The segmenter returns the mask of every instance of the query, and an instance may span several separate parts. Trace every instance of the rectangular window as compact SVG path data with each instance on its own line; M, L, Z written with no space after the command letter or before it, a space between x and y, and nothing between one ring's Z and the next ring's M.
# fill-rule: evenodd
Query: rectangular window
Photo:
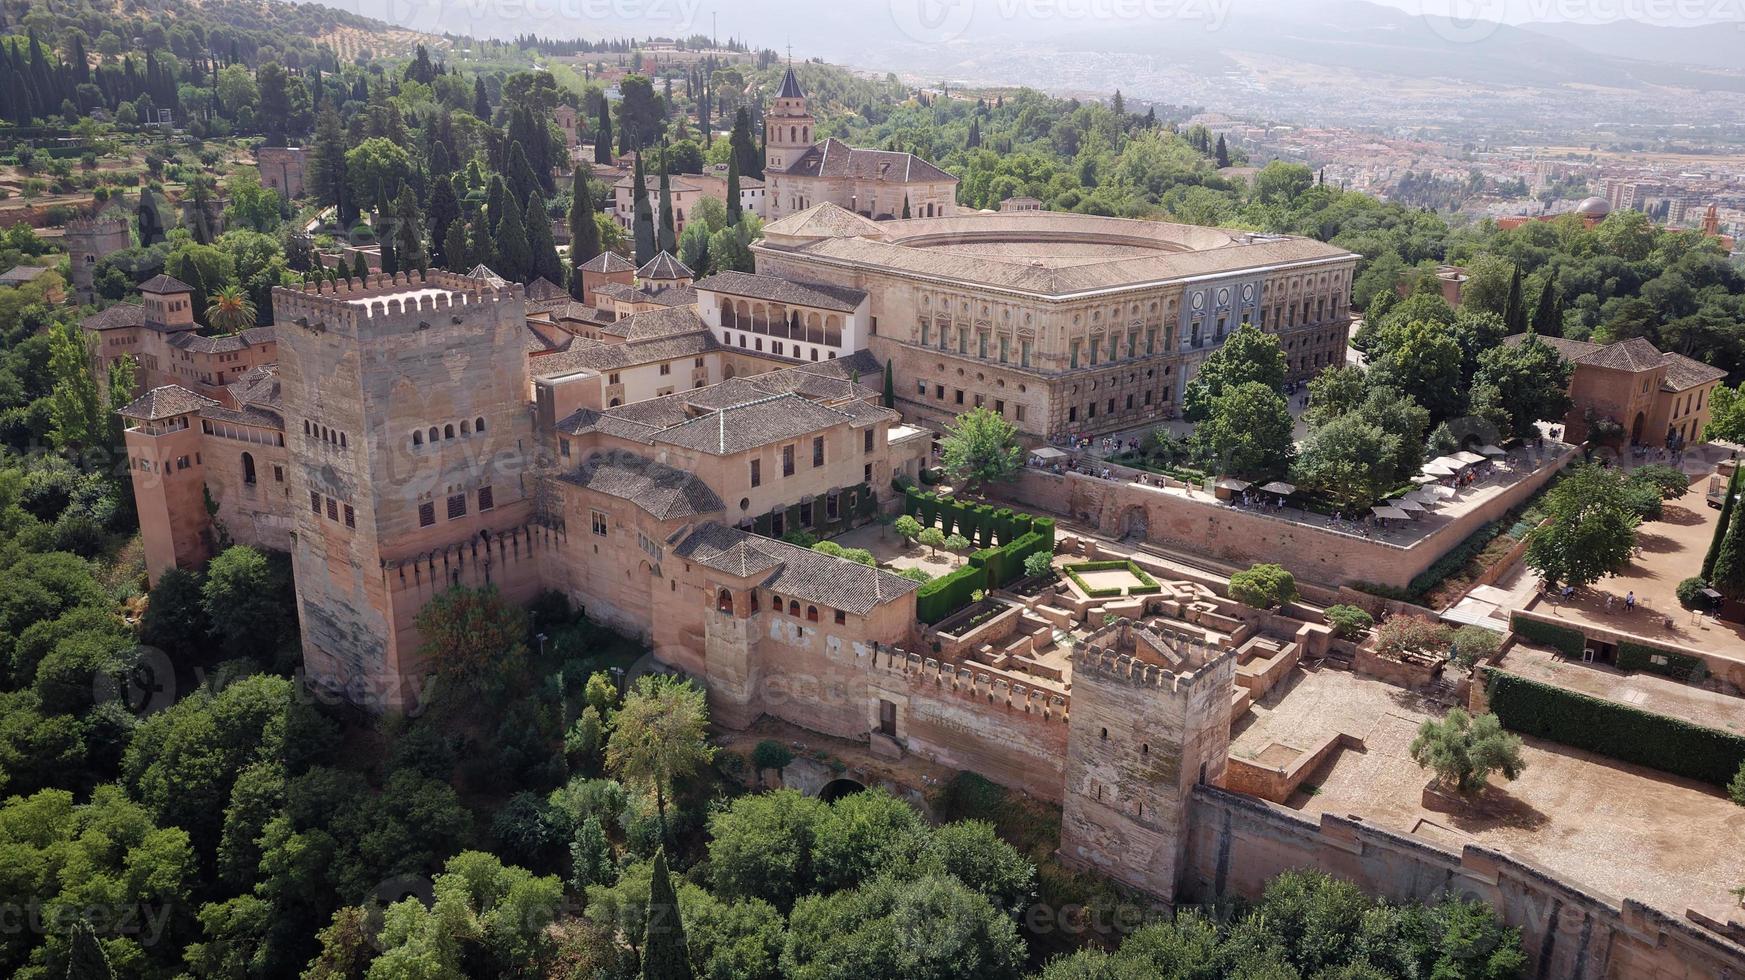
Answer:
M1003 417L1004 415L1004 404L1003 400L996 400L994 407L995 412Z
M917 384L918 396L924 397L927 392L927 383L923 380L917 379Z
M354 508L349 504L343 505L343 518L345 526L349 528L355 528L355 515Z
M790 444L783 447L782 452L782 476L787 477L794 475L795 469L795 446Z
M839 495L834 493L826 496L826 519L832 521L837 520L840 513Z
M754 459L749 462L750 474L750 485L755 488L761 486L761 460Z
M321 513L321 495L316 491L310 490L310 499L312 512L318 515Z
M1028 340L1020 341L1020 360L1021 366L1027 368L1031 366L1032 352L1032 342Z
M810 527L814 526L814 510L812 502L810 498L802 501L800 505L800 524L805 527Z
M929 346L931 339L931 324L924 320L920 324L920 338L919 342L921 346Z
M1015 407L1015 416L1016 420L1021 422L1025 420L1025 406L1021 404L1016 406Z
M275 482L282 483L284 482L284 474L283 467L276 464L273 468Z
M331 520L338 520L338 512L337 503L333 498L329 497L325 501L327 518Z
M591 511L591 529L593 534L597 536L606 536L608 532L607 516L603 513L598 511Z
M864 464L863 473L863 478L864 482L871 483L873 476L873 467L871 463Z
M846 623L846 613L842 610L835 610L833 614L833 620L835 624L842 625Z
M435 517L434 504L430 502L420 503L418 510L420 527L425 527L432 526L435 522Z
M671 371L671 363L661 363L659 366L659 374L662 376L670 375Z
M863 443L863 451L869 453L873 451L875 446L875 429L869 428L864 432Z
M494 495L492 486L483 486L477 491L478 503L478 509L482 512L494 509Z
M694 368L703 368L705 365L705 359L699 355L698 357L694 358Z
M1068 418L1070 422L1076 422L1078 418L1078 408L1075 406L1070 406Z
M448 519L453 520L465 516L467 509L467 496L463 493L450 495L447 499L446 511Z
M614 372L609 374L608 379L609 384L616 385L620 383L620 377L619 373Z
M942 384L935 385L935 397L939 400L944 400L945 396L945 390Z

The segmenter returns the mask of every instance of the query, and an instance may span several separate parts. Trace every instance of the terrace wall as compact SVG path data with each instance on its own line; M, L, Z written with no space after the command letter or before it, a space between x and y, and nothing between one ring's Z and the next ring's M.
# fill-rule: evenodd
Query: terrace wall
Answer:
M1543 869L1473 844L1458 851L1326 813L1317 820L1266 802L1208 786L1195 788L1179 901L1209 901L1229 896L1258 897L1271 877L1288 870L1311 867L1353 882L1365 891L1395 902L1434 902L1450 896L1480 900L1495 907L1504 922L1521 930L1531 977L1593 980L1600 978L1689 978L1738 976L1745 972L1745 948L1695 925L1627 898L1618 899L1583 889Z

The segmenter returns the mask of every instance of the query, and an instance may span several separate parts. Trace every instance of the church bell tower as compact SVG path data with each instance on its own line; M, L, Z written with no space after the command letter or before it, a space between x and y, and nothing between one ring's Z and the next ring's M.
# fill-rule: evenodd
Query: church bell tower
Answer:
M766 130L766 174L783 172L812 145L815 119L807 108L807 101L791 65L786 71L772 107L766 111L764 119Z

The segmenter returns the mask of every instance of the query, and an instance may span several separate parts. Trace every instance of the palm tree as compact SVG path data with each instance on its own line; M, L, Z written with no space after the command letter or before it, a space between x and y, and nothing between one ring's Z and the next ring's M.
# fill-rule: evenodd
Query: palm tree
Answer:
M209 303L206 313L208 323L215 329L227 334L239 332L255 325L256 307L246 292L240 286L230 285L221 288L209 297Z

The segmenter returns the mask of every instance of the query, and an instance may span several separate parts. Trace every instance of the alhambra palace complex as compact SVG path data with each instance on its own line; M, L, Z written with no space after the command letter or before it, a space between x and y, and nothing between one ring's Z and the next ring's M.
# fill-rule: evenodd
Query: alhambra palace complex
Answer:
M754 246L758 271L698 278L665 253L640 269L609 253L583 266L585 302L545 283L508 284L482 268L275 289L273 325L218 339L196 333L189 287L163 275L143 285L143 306L115 306L85 321L100 360L133 354L144 394L122 411L150 573L199 565L222 539L291 553L308 678L366 704L410 708L424 671L415 616L435 594L454 585L495 586L519 603L556 589L594 619L646 640L660 664L700 681L717 725L741 730L766 717L865 747L870 756L970 770L1062 807L1061 857L1170 902L1251 893L1283 867L1317 865L1399 898L1455 891L1491 901L1524 935L1539 976L1739 976L1741 948L1656 907L1601 895L1481 843L1451 848L1338 814L1307 817L1276 805L1289 772L1231 754L1245 715L1293 667L1327 656L1333 636L1321 622L1230 601L1220 583L1152 566L1155 589L1004 593L995 617L922 623L913 580L776 540L801 527L825 537L906 508L941 425L979 405L1010 419L1028 445L1135 428L1174 415L1197 365L1243 322L1276 334L1298 381L1345 357L1355 255L1309 239L1032 210L964 214L951 204L955 180L911 156L811 143L811 117L791 70L771 110L766 237ZM1111 545L1067 521L1237 560L1277 560L1329 590L1356 579L1405 584L1492 512L1405 545L1306 528L1220 505L1209 494L1133 488L1031 470L1006 495L1063 524L1013 516L1064 554L1102 555Z

